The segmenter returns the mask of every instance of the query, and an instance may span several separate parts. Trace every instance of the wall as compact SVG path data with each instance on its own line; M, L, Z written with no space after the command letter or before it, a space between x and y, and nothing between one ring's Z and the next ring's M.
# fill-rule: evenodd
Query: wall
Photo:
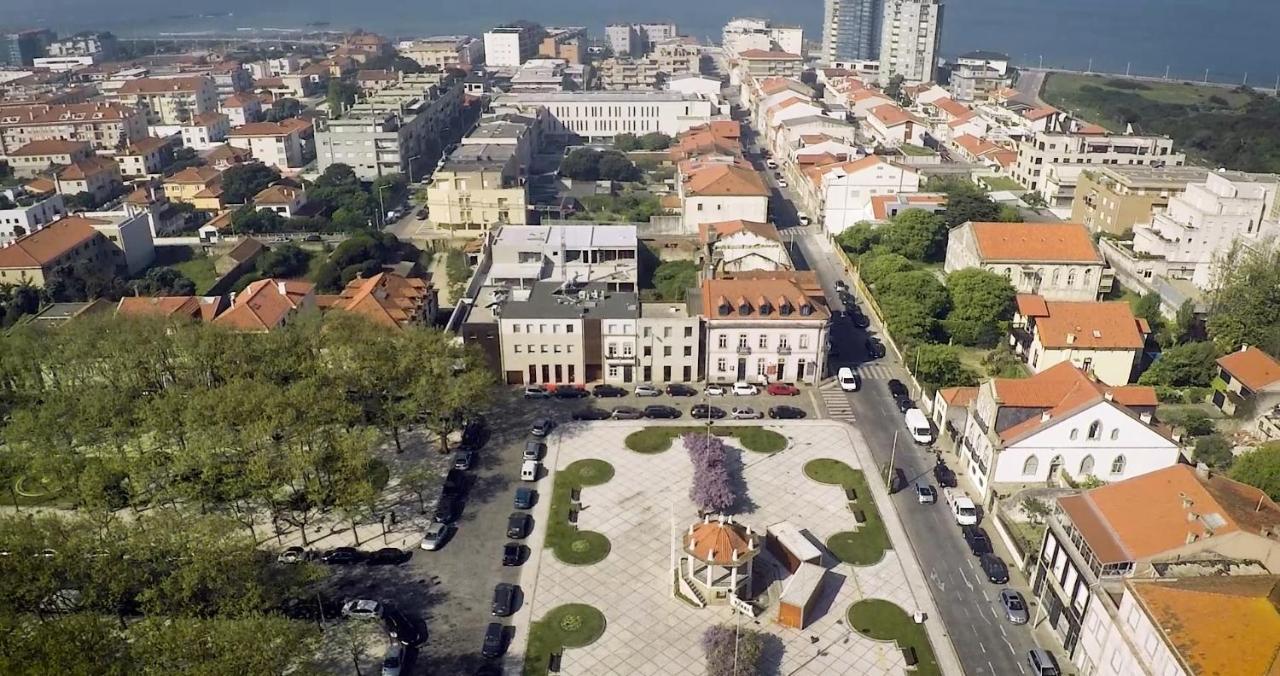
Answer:
M742 219L755 222L768 222L768 196L727 197L723 196L689 196L683 200L683 222L686 229L695 230L699 224Z
M1090 360L1090 367L1099 380L1111 386L1121 386L1129 383L1135 361L1140 350L1124 350L1118 349L1106 350L1054 349L1047 350L1042 347L1037 336L1031 347L1031 357L1028 362L1034 372L1039 373L1061 362L1069 362L1083 369L1085 360Z

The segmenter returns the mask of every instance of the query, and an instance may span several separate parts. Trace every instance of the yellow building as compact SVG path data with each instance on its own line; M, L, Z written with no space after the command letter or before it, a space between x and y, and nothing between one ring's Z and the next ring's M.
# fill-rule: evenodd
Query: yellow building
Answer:
M1179 166L1156 167L1135 165L1113 165L1081 171L1076 185L1072 207L1071 221L1083 223L1093 232L1103 232L1120 235L1132 230L1134 225L1150 223L1154 212L1166 208L1171 198L1183 193L1189 183L1202 183L1209 170L1201 167Z
M209 167L188 167L164 180L163 189L165 197L174 202L182 202L191 204L201 210L218 211L222 208L221 172Z

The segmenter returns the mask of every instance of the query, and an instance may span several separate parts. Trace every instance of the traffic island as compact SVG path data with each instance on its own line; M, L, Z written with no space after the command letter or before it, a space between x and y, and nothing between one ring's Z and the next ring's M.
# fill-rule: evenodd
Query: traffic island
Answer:
M735 438L741 447L752 452L768 454L776 453L785 449L787 444L786 436L759 426L724 426L720 427L712 426L688 426L650 427L631 433L624 442L628 449L638 453L647 454L661 453L670 449L674 439L685 434L704 434L709 433L716 436Z
M853 469L843 462L833 459L821 458L807 462L803 469L807 477L819 483L840 486L844 491L848 506L859 526L856 531L844 531L833 534L825 543L828 549L842 562L858 566L868 566L879 562L883 558L885 551L892 548L882 519L876 507L863 472Z
M865 599L853 604L849 609L847 616L850 628L871 639L881 641L894 641L902 652L909 669L915 669L912 673L929 676L942 674L923 625L918 623L897 605L883 599Z
M549 523L544 546L553 550L560 561L572 565L590 565L603 560L609 553L611 546L607 537L595 531L581 530L576 526L582 488L604 484L614 476L614 467L607 462L597 459L583 459L575 462L556 472L553 484Z
M604 615L595 607L584 604L566 604L555 608L530 626L528 645L526 650L523 671L524 676L541 676L549 673L552 661L558 662L565 648L580 648L595 642L605 632L606 622Z

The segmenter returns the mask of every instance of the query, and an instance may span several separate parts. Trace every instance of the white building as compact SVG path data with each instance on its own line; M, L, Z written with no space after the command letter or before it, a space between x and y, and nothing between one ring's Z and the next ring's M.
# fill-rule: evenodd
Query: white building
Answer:
M544 107L548 114L542 117L543 133L561 137L579 137L587 139L610 139L620 133L646 134L652 132L659 132L674 136L695 126L708 123L718 111L712 100L704 97L673 92L637 92L581 91L511 94L495 96L491 107L496 111L508 110L533 114Z
M725 25L722 34L722 45L726 53L731 57L747 50L778 51L794 54L804 55L803 29L799 27L775 25L767 19L753 18L734 18Z
M26 192L20 188L9 188L0 193L0 247L7 246L17 239L40 230L46 225L57 220L67 212L62 195L53 194L43 198Z
M638 341L640 381L653 383L696 382L701 378L701 360L702 320L699 314L700 307L691 303L669 303L647 302L641 304Z
M234 127L241 126L251 123L261 121L263 117L263 112L260 98L250 93L242 92L237 92L225 98L220 104L220 112L227 116L229 124Z
M228 145L249 150L254 158L264 164L277 167L283 172L296 171L306 164L311 147L309 142L312 135L311 124L300 118L291 118L276 122L262 122L252 123L231 129L228 135ZM353 168L359 173L359 169L353 164Z
M286 219L298 216L307 201L305 189L281 184L265 187L252 198L253 207L260 211L271 211Z
M1091 301L1110 290L1113 278L1086 227L1076 223L980 223L968 222L952 229L949 234L944 270L948 273L971 267L980 267L1005 276L1019 293L1038 294L1048 300L1075 301Z
M1015 350L1036 374L1065 362L1094 375L1104 384L1121 387L1129 382L1150 330L1146 320L1136 318L1127 302L1063 302L1047 301L1039 295L1021 294L1017 296L1017 310L1012 323L1013 327L1011 342Z
M416 62L423 67L435 67L441 70L450 69L467 69L484 61L484 41L470 36L456 35L454 36L435 36L413 41L402 42L397 47L398 53Z
M493 239L491 251L492 261L487 280L489 285L507 288L531 288L534 283L543 281L578 284L598 284L611 291L636 291L638 282L636 227L624 225L584 225L524 226L508 225L501 228Z
M706 324L705 375L708 382L725 383L743 381L762 383L778 381L816 383L824 373L830 315L821 286L813 272L746 272L723 278L703 280L701 290L702 315Z
M184 124L203 114L218 111L217 89L212 79L202 76L188 77L144 77L127 80L110 95L110 100L146 111L147 124L153 126L174 126Z
M1108 387L1091 378L1069 363L1062 363L1026 379L993 379L983 383L968 412L957 451L983 502L998 488L1013 488L1023 485L1062 486L1064 475L1077 483L1092 477L1113 483L1175 465L1180 459L1179 445L1151 425L1157 401L1154 389L1146 386Z
M723 222L701 224L699 228L700 241L703 250L704 274L708 277L751 271L763 271L786 272L795 268L776 227L769 223L735 220Z
M734 163L710 162L702 164L685 162L677 175L678 191L682 208L682 223L686 232L694 232L701 224L733 220L764 222L768 220L768 207L770 191L760 176L754 169Z
M60 56L38 57L33 60L33 67L40 69L46 69L52 72L62 72L78 70L92 66L95 62L95 56Z
M916 83L932 81L935 73L942 28L943 5L940 0L884 0L884 13L881 28L879 59L880 63L879 74L881 85L887 84L894 76L901 75L906 83Z
M1017 143L1018 158L1013 168L1013 177L1029 190L1040 192L1050 207L1070 209L1079 172L1091 165L1108 165L1183 166L1186 155L1174 152L1172 140L1166 136L1126 134L1113 134L1098 126L1082 124L1068 118L1059 123L1070 131L1039 131Z
M873 219L873 198L877 196L919 192L920 174L913 169L893 163L882 157L871 155L857 160L814 167L805 171L806 181L802 181L799 187L806 208L810 214L821 214L823 226L828 233L836 235L860 221Z
M517 68L525 61L535 54L538 46L529 29L511 26L513 27L498 27L484 33L484 58L486 66L500 68Z
M914 115L893 104L885 104L871 108L865 119L866 126L878 143L890 148L895 148L905 144L923 146L924 136L928 129L927 123Z
M198 151L208 150L212 148L223 144L231 130L231 126L227 115L215 111L197 116L187 123L181 126L181 137L183 146Z

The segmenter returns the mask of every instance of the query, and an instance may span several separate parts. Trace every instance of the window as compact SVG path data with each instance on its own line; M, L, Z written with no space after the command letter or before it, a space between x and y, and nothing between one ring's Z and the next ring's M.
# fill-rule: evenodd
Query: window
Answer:
M650 357L652 353L652 348L649 346L645 346L643 349L643 356L646 357Z
M756 372L758 376L765 376L767 369L767 365L764 359L760 359L757 363Z
M1075 282L1076 271L1072 268L1068 273L1066 282L1067 286L1074 286Z
M629 357L633 355L633 346L629 343L623 345L623 357Z
M748 348L748 336L745 334L738 334L738 348Z
M718 337L718 347L722 349L727 348L727 344L728 342L727 338L727 334L720 334Z
M575 325L569 324L567 325L566 326L566 333L570 334L574 333L574 326Z
M1093 441L1101 438L1102 426L1102 422L1096 420L1089 425L1087 439Z
M672 350L671 346L664 346L663 351L663 353L664 357L668 357L672 356Z
M558 344L553 346L553 352L557 354L561 353L561 345L558 345Z
M617 366L608 366L608 374L610 378L614 378L618 377L619 370Z
M1114 441L1118 440L1119 432L1119 427L1113 429L1110 435L1110 440Z
M644 327L642 330L642 336L646 338L650 337L651 335L651 327Z
M522 346L518 344L517 344L513 346L513 351L518 354L521 353L522 349L521 351Z
M540 346L540 352L543 353L547 353L547 345L544 344Z
M1078 437L1078 429L1073 428L1070 432L1069 437L1070 440L1076 440Z
M764 334L760 334L758 342L758 348L764 349L768 347L768 337Z
M1087 455L1081 462L1078 474L1081 476L1093 475L1095 463L1094 457L1091 455Z
M684 329L684 338L691 338L693 335L693 327L687 325Z
M809 348L809 336L806 334L802 334L799 338L799 348L803 350Z
M1034 455L1030 455L1024 462L1022 473L1025 476L1034 476L1038 470L1038 457Z
M1119 455L1113 460L1111 467L1111 474L1116 475L1121 474L1125 471L1126 463L1125 455Z
M672 327L663 327L663 338L670 338L672 335Z
M727 370L727 360L724 358L719 358L717 361L717 372L723 372Z
M785 349L789 348L789 338L785 335L779 337L779 349Z
M692 346L684 346L683 351L683 356L688 357L692 356Z
M520 325L518 324L514 324L512 325L513 329L513 333L520 333Z

